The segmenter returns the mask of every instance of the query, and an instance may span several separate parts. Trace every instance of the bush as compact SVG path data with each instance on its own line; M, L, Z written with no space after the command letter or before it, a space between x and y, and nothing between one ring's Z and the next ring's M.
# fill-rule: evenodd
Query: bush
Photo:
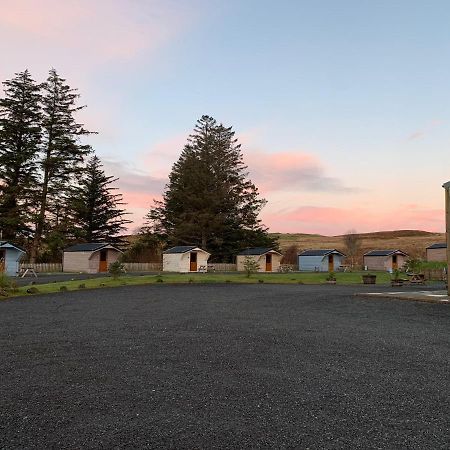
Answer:
M1 273L0 276L0 289L9 289L11 286L11 278L6 275L3 273Z
M108 271L111 276L112 276L114 280L117 280L125 271L124 265L119 261L115 261L115 262L110 264L109 267Z
M61 285L59 290L62 292L68 291L68 290L67 286L63 285L62 287Z
M18 291L18 285L16 281L15 280L11 280L10 285L10 291L13 293L17 293Z
M335 273L331 271L330 273L329 271L328 277L327 275L326 281L336 281Z
M297 245L293 244L291 245L285 249L283 256L281 260L281 264L286 265L293 265L297 266L298 262L298 257L299 249Z
M243 264L246 275L248 279L252 275L250 274L257 272L260 268L259 264L252 258L248 256L246 256Z
M419 273L422 271L424 263L425 262L420 259L416 258L411 258L406 261L404 268L407 273Z

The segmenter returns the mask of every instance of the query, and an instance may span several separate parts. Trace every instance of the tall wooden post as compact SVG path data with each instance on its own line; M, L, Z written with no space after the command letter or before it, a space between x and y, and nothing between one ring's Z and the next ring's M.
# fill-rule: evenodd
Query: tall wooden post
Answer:
M445 190L445 205L446 227L446 234L447 252L446 250L447 258L447 277L448 295L450 296L449 270L450 268L450 181L442 185Z

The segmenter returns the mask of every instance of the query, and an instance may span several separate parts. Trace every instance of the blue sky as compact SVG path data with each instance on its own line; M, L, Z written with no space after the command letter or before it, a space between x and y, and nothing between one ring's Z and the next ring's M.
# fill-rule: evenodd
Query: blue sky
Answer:
M235 129L241 141L251 176L269 202L261 217L272 231L311 232L338 234L352 228L363 231L399 228L419 228L435 231L443 231L443 195L441 183L450 179L449 133L450 5L445 1L201 1L119 1L55 0L27 1L0 0L0 51L8 56L0 68L1 80L27 67L38 80L53 66L78 89L88 107L80 117L100 134L90 140L110 173L120 177L119 185L125 194L137 226L154 197L160 196L167 176L197 118L206 113Z

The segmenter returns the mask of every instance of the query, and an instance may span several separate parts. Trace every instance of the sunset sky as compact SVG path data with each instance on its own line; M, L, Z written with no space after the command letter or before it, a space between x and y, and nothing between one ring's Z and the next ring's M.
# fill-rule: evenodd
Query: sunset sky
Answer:
M99 135L88 138L110 174L120 178L118 184L133 215L134 227L139 226L153 199L160 197L168 175L197 119L205 113L236 130L251 177L268 201L261 218L271 231L340 234L352 228L360 232L399 229L444 231L443 194L442 183L450 179L450 3L446 0L277 0L0 0L0 78L3 82L28 67L34 78L42 82L52 66L81 94L81 103L89 105L78 118Z

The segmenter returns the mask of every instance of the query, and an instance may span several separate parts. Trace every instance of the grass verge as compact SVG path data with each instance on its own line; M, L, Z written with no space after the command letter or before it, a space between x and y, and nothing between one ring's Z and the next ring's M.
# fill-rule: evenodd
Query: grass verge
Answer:
M115 280L111 277L93 278L89 279L57 282L18 287L13 290L8 290L7 298L28 295L42 294L108 287L117 287L125 285L182 284L232 283L241 284L256 284L260 283L275 284L325 284L328 273L257 273L248 278L244 273L191 273L185 274L165 273L160 275L124 275ZM351 273L335 273L338 285L352 285L361 284L363 272L353 272ZM377 284L390 284L391 276L385 272L377 272ZM27 292L29 290L35 292Z

